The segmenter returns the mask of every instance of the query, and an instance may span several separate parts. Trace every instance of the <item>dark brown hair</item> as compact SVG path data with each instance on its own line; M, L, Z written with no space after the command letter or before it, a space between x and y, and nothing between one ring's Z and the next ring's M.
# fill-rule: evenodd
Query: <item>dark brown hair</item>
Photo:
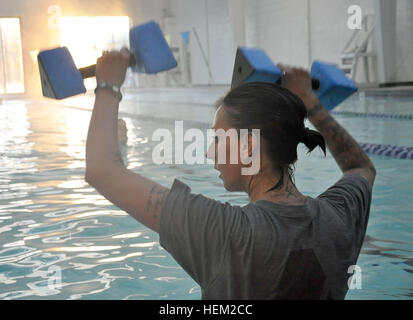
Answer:
M236 129L260 129L260 136L264 138L266 142L269 157L277 168L281 171L281 177L279 182L268 191L276 189L283 186L284 167L288 169L289 176L293 180L294 163L297 161L297 144L303 142L310 153L315 147L320 146L326 156L326 145L323 136L317 131L308 129L304 125L304 120L307 116L307 111L305 106L300 98L287 89L276 84L260 82L252 82L250 83L245 83L229 91L225 97L220 100L229 117L229 124Z

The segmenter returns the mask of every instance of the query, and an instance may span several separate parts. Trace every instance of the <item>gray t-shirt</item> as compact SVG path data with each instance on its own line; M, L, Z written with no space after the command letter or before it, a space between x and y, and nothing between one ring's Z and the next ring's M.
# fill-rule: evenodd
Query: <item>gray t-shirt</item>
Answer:
M262 199L242 207L219 202L199 194L193 194L187 185L176 179L166 200L161 215L159 236L161 246L165 248L191 277L202 287L202 299L343 299L348 291L349 267L355 265L363 242L368 221L371 199L371 189L366 179L356 175L344 177L316 198L307 197L305 204L296 206L278 204Z

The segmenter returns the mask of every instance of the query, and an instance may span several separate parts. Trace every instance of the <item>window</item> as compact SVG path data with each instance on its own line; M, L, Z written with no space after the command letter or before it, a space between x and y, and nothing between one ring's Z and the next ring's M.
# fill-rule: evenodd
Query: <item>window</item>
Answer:
M77 67L80 68L96 63L97 58L101 56L103 50L119 50L123 46L129 46L129 17L125 16L116 16L112 17L98 16L96 17L61 17L59 21L61 46L66 46L70 52ZM93 79L86 79L84 83L87 89L95 88L96 84L94 77Z
M24 92L24 75L23 70L22 49L20 31L20 18L0 18L0 94L20 93Z

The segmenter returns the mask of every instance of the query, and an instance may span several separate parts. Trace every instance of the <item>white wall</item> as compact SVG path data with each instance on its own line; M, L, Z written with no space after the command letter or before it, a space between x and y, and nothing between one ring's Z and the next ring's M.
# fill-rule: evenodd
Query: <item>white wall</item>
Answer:
M169 1L155 0L141 0L140 7L139 6L141 19L145 20L154 19L160 22L162 18L162 8L169 8L175 17L174 30L162 30L166 33L172 33L171 35L173 40L171 45L179 46L179 41L180 33L186 31L190 31L189 43L191 58L191 76L193 85L222 84L229 84L232 78L232 72L235 55L232 32L227 0L173 0ZM208 69L202 54L201 47L204 51L206 59L209 62L212 75L212 79L209 75ZM192 28L196 29L199 39L200 45L199 45Z
M196 85L205 84L228 84L231 80L235 53L233 46L232 32L227 0L173 0L171 3L171 10L176 15L177 27L177 32L190 31L191 73L192 83ZM201 47L202 47L207 60L210 66L211 76L209 74L208 69L202 54ZM201 45L198 44L193 29L196 29Z
M311 38L311 52L312 60L316 59L338 63L340 59L340 53L353 32L347 26L347 22L349 15L347 12L348 7L352 5L360 5L363 15L374 13L373 1L369 0L342 0L338 1L318 0L310 2Z
M211 19L207 19L207 9L206 2L202 0L186 1L188 0L177 0L173 2L172 9L176 17L178 26L177 29L181 31L190 31L189 40L190 58L191 56L190 65L192 84L199 85L208 84L213 80L209 80L208 68L204 60L201 48L203 49L206 59L211 62L209 49L211 45L208 34L209 33L207 27ZM193 28L195 28L201 45L198 44Z
M281 61L288 64L303 66L309 68L312 61L316 59L339 64L340 59L340 53L353 31L347 28L348 13L347 8L351 5L360 5L363 14L374 14L376 0L342 0L338 1L324 0L246 0L246 10L245 14L247 46L256 46L265 49L271 58L276 62ZM394 81L413 81L413 0L397 0L396 33L396 45L394 49L396 63ZM366 81L360 65L356 80L361 82Z
M209 29L209 53L213 77L216 84L227 84L231 82L236 51L233 45L233 39L232 26L229 14L228 1L218 0L207 0L208 5Z
M308 59L308 51L306 46L307 38L306 7L306 1L298 0L285 1L263 0L246 0L246 19L246 45L249 47L258 47L264 49L274 62L278 62L293 63L297 65L303 66L307 65Z
M396 64L395 68L396 76L395 75L396 81L402 82L405 81L413 81L413 0L398 0L396 7L396 47L395 52Z
M263 48L274 61L310 68L312 61L316 59L339 64L341 51L352 34L352 30L348 29L347 24L348 15L347 8L353 4L359 5L362 9L363 14L373 13L372 0L342 0L338 1L324 0L294 0L290 1L274 0L246 0L246 24L247 46L255 46Z

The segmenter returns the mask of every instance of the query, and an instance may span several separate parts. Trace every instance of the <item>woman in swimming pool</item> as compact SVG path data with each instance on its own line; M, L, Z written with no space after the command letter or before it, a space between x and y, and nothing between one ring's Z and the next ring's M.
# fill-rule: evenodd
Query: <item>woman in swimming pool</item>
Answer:
M246 191L251 202L243 207L222 203L201 195L192 194L190 188L177 179L169 189L127 169L120 155L116 130L119 101L118 95L109 88L98 89L89 129L86 150L86 181L111 202L151 229L159 233L160 243L201 287L203 299L343 299L348 289L348 268L356 263L364 237L370 209L371 194L376 172L372 162L348 132L337 123L312 93L310 76L306 70L281 66L285 72L283 87L266 83L254 83L244 84L230 91L222 100L217 109L213 123L213 129L260 129L260 137L248 134L248 155L252 155L252 141L260 138L260 170L254 175L241 175L243 163L216 163L215 167L221 174L226 189L232 191ZM311 152L317 145L326 153L325 142L342 171L343 177L331 187L316 198L307 197L300 193L293 181L293 165L297 159L297 144L303 142ZM97 83L104 82L120 87L124 81L129 55L126 49L104 54L97 62L96 73ZM319 132L304 127L304 120L307 116ZM215 160L214 148L210 147L206 156ZM228 155L230 151L229 137L223 141Z

